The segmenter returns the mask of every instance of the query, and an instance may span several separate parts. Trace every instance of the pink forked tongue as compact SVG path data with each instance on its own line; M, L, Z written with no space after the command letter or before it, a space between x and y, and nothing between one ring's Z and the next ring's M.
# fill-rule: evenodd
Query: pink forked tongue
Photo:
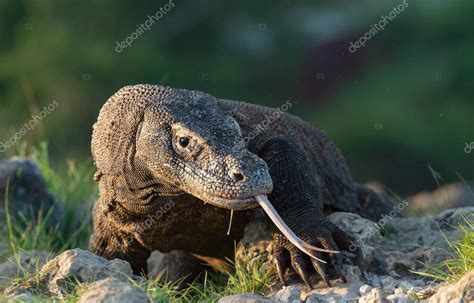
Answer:
M319 248L311 245L305 242L295 235L293 231L289 228L279 215L268 199L266 195L260 194L262 195L256 195L255 198L265 212L277 227L285 236L289 241L302 251L312 258L317 260L323 263L327 262L314 256L308 249L316 251L324 252L329 253L339 253L339 251L328 250Z

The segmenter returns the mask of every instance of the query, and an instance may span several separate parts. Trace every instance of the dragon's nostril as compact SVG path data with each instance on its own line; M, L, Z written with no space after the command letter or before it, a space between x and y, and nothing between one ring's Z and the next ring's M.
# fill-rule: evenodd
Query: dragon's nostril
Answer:
M239 182L243 180L244 180L244 175L240 173L234 173L233 172L232 177L235 182Z

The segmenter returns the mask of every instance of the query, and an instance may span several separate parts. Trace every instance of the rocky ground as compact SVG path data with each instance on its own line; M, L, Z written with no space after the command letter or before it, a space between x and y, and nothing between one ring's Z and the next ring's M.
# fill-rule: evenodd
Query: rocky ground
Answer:
M244 294L248 298L255 298L247 302L392 302L416 302L420 301L435 302L471 302L474 298L474 270L469 273L457 283L449 286L437 283L413 273L413 271L425 271L425 264L435 264L445 260L450 257L451 251L446 239L456 239L461 236L459 231L455 228L467 218L474 219L474 207L464 207L446 210L436 216L401 218L386 218L387 223L383 225L365 219L355 214L339 212L330 215L329 219L355 237L362 250L362 257L358 266L346 265L342 268L348 280L347 284L337 280L334 286L329 288L321 281L314 280L316 287L312 290L297 282L290 286L275 290L264 297L257 297L253 294ZM238 302L239 295L223 298L220 302ZM352 263L350 254L345 254L346 263ZM249 248L255 244L248 244Z
M456 227L468 220L474 223L474 202L462 194L464 201L452 203L463 206L447 209L448 201L443 202L444 211L434 215L401 217L410 205L404 201L394 205L395 212L378 222L372 222L355 214L339 212L330 215L329 219L356 238L356 244L362 252L357 266L352 265L355 261L355 255L343 252L345 263L344 270L348 283L332 280L334 286L330 288L313 276L314 289L309 289L294 276L289 286L285 287L275 284L263 295L248 293L222 297L218 302L400 302L474 302L474 271L469 272L456 282L448 285L432 281L413 272L426 270L426 264L435 264L450 258L452 253L447 240L458 239L462 235ZM0 267L0 287L8 301L36 302L46 298L71 301L70 293L75 293L74 302L152 302L146 290L147 280L133 275L128 263L121 260L106 260L86 250L74 248L55 255L47 251L30 250L6 257ZM65 207L49 193L38 169L32 162L17 159L12 161L0 161L0 189L5 191L7 180L16 186L10 186L9 211L15 216L23 211L34 218L33 213L44 206L54 209L53 222L60 221ZM246 237L242 241L237 252L239 258L244 254L252 259L263 260L262 270L272 269L270 261L266 259L269 251L268 230L258 222L246 228ZM157 252L149 260L151 274L156 275L163 266L184 261L179 258L179 253L164 255ZM439 189L430 198L428 193L412 198L427 201L440 196ZM0 255L9 254L8 243L0 242ZM8 220L5 211L0 212L0 224ZM0 198L1 209L5 210L6 198ZM419 209L425 207L422 202L416 202ZM451 196L455 186L449 185ZM18 175L18 168L24 172Z

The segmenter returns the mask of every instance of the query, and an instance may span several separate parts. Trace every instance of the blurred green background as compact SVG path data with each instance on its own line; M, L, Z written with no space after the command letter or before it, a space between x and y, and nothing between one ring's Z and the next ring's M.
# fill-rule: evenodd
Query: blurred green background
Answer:
M91 129L100 108L107 98L124 85L142 83L163 84L176 87L205 91L219 97L278 107L289 99L294 105L290 111L324 129L344 153L356 179L362 182L377 179L397 193L408 194L437 187L429 165L447 182L474 178L474 151L465 153L466 143L474 142L474 1L407 0L408 7L354 53L349 52L349 43L358 39L402 1L279 1L171 1L175 5L129 46L118 53L115 47L169 1L113 1L109 0L65 1L0 0L0 141L5 142L45 106L55 101L60 105L22 138L23 144L36 145L45 140L49 142L53 165L64 168L66 159L86 160L89 156ZM13 147L0 155L4 159L16 153Z

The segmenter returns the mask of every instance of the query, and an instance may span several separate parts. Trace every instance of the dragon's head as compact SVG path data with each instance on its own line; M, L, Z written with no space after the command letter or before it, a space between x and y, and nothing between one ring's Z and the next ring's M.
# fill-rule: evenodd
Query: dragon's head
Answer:
M132 189L147 188L160 184L185 192L215 206L236 210L257 207L257 203L253 197L257 195L270 193L272 189L272 182L265 162L247 149L238 123L229 115L220 109L214 97L206 93L149 85L137 85L123 88L111 97L101 110L98 121L94 126L92 149L95 162L101 174L122 175Z

